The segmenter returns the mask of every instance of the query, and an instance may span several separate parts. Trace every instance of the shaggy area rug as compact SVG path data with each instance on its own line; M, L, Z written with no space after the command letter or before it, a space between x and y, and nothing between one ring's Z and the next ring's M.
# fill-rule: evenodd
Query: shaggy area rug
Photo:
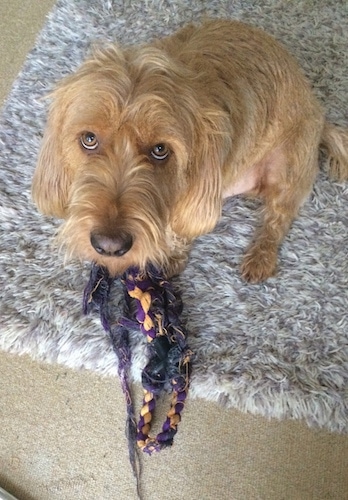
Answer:
M81 310L82 293L89 276L89 266L73 263L65 266L51 244L58 222L38 214L30 199L30 185L45 121L47 102L41 99L60 78L74 70L87 53L92 43L114 40L123 43L143 42L157 36L169 34L189 21L198 21L205 16L235 18L258 25L280 39L298 59L312 83L331 121L348 126L347 106L348 98L348 3L335 0L290 2L279 0L198 1L192 0L123 1L119 0L59 0L49 18L13 87L2 113L0 132L0 268L1 304L0 349L14 353L27 353L35 359L64 364L76 369L86 368L104 374L117 374L116 359L109 339L100 325L98 315L83 316ZM233 407L271 417L305 419L309 424L343 432L348 429L348 373L347 270L348 186L330 182L323 168L312 193L282 246L277 276L260 285L248 285L240 279L239 268L243 250L250 240L257 218L256 204L239 197L225 201L222 219L213 233L200 238L194 246L187 269L175 282L182 292L185 306L183 318L190 333L189 343L195 353L190 397L203 397ZM134 355L132 373L133 380L140 380L141 369L145 364L144 340L140 332L133 332L131 340ZM114 304L117 309L121 291L120 285L115 283Z

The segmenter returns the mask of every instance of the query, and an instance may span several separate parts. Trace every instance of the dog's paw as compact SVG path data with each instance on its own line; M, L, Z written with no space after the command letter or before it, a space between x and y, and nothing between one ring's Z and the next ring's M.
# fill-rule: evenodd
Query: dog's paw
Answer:
M258 245L256 244L250 248L244 257L241 267L241 273L243 278L247 281L253 283L261 282L271 277L276 273L277 261L277 249L269 245Z

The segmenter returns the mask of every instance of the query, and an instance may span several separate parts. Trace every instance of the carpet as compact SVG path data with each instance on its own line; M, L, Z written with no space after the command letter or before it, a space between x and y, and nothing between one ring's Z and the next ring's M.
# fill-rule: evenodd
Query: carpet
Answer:
M250 0L225 1L173 0L124 1L118 0L59 0L51 13L11 91L0 118L0 349L17 354L27 353L34 359L63 364L76 369L90 369L106 375L117 375L116 359L109 339L101 327L97 313L84 317L81 311L82 292L89 276L89 264L65 264L51 243L59 222L38 214L30 198L30 185L45 121L47 101L42 99L58 80L76 68L93 44L114 40L124 43L144 42L157 36L169 34L189 21L198 21L206 16L232 18L258 25L277 37L297 57L327 112L329 119L338 124L347 125L348 4L334 0L291 2L280 0L254 2ZM224 206L222 219L212 233L198 239L193 247L188 266L174 284L181 289L185 306L183 319L189 331L189 344L195 354L189 397L199 397L268 417L303 419L310 425L324 427L335 432L348 432L348 372L347 269L348 186L331 182L322 168L312 193L282 246L277 276L260 285L248 285L240 279L239 263L257 222L257 203L238 197L227 200ZM132 379L138 381L146 361L144 340L140 332L133 332L131 338L133 354ZM116 311L121 294L120 283L115 283L112 300Z

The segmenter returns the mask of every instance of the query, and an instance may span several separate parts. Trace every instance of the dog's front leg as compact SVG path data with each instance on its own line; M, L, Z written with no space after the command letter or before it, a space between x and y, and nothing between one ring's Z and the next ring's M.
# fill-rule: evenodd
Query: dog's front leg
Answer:
M284 202L280 194L274 196L270 199L266 199L263 215L263 221L260 229L256 233L253 241L247 250L242 263L241 270L243 278L250 282L256 283L265 280L274 275L276 271L279 246L287 233L293 220L298 212L298 203L295 208L294 203Z
M252 193L262 197L265 203L261 228L257 230L253 241L247 250L242 263L241 270L244 279L250 282L262 282L276 273L278 250L301 206L311 189L318 170L318 133L313 132L310 138L304 133L304 139L293 141L289 148L285 147L272 153L263 164L262 174L258 181L258 188ZM311 148L307 146L310 141L314 142Z

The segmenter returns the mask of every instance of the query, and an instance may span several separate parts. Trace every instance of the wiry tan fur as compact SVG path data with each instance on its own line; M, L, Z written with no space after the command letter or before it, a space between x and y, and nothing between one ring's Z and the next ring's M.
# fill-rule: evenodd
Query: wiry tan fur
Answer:
M97 262L117 275L131 265L143 267L150 262L163 268L169 276L179 272L185 264L192 239L212 230L220 217L223 198L240 193L262 197L264 201L263 221L247 251L241 267L244 278L255 283L275 274L278 248L311 188L317 174L319 145L327 149L332 174L341 181L348 178L348 131L326 123L323 112L295 61L278 42L260 30L235 21L210 21L199 27L190 25L172 36L145 46L122 49L113 45L98 51L55 90L33 184L33 198L42 212L66 219L59 235L69 255ZM82 147L80 138L84 132L94 132L99 144L96 150L88 151ZM170 154L163 161L153 158L151 151L156 144L166 145ZM91 235L97 235L98 252L92 244ZM119 248L126 250L123 255L116 255Z

